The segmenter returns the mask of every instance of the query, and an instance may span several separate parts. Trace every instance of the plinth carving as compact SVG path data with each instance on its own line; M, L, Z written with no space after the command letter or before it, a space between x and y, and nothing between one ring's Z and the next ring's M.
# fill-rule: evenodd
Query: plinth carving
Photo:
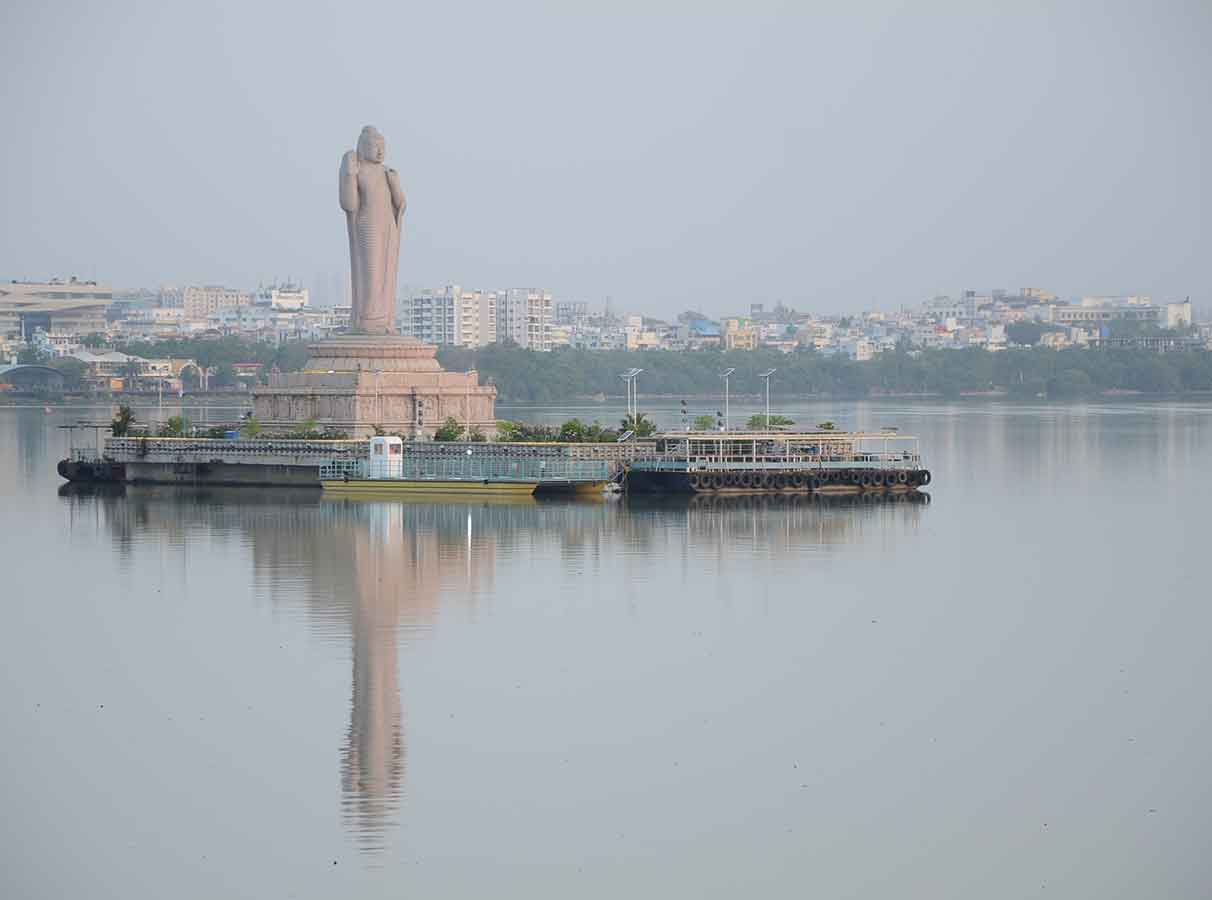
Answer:
M310 419L319 425L363 438L373 434L375 427L416 439L428 439L448 417L481 430L489 438L495 433L495 386L479 384L477 372L445 372L435 358L436 347L406 337L356 335L329 339L312 345L307 366L302 372L270 375L269 385L254 390L254 415L263 426L288 429Z

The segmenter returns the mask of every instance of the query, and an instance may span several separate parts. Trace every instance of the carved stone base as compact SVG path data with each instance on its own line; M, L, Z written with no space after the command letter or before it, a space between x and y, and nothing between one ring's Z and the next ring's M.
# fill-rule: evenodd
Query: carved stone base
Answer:
M313 418L319 427L344 431L357 438L372 435L376 427L416 439L429 439L446 418L453 417L461 424L480 428L490 438L495 434L495 386L479 386L477 373L445 372L435 358L436 348L407 337L352 335L324 340L309 347L310 357L304 372L271 375L269 385L253 390L254 415L263 426L288 429Z

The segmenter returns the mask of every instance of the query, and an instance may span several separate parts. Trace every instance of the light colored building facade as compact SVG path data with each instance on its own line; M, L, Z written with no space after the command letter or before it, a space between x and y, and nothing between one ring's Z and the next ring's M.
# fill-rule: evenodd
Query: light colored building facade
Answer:
M757 348L758 338L756 330L743 320L733 318L725 321L723 330L724 346L725 350L753 350Z
M309 289L290 283L282 285L273 285L259 288L254 299L254 305L262 307L267 307L275 310L297 312L309 307Z
M47 282L0 282L0 337L17 341L28 341L39 328L49 335L79 336L105 332L107 324L106 314L113 302L113 289L92 281L81 281L74 278L66 281L54 280Z
M482 347L497 342L497 313L498 293L489 291L471 291L462 293L460 301L460 345L468 347Z
M1142 302L1137 298L1130 298L1120 303L1111 302L1097 298L1084 298L1080 306L1058 306L1052 308L1051 322L1068 326L1096 327L1113 322L1132 322L1173 329L1191 326L1192 321L1192 309L1189 299L1182 302L1157 305L1148 302L1147 298Z
M190 286L182 290L182 305L187 318L202 318L225 309L247 307L252 305L252 294L246 291L218 286Z
M439 290L425 290L406 298L399 306L398 322L401 333L431 344L471 347L482 347L497 341L497 293L476 290L466 290L457 285L449 285Z
M497 297L497 339L501 341L510 340L525 348L544 352L552 350L552 328L554 321L554 301L551 292L535 289L510 289Z
M458 344L461 333L461 317L460 312L462 291L458 286L449 285L442 289L422 291L405 299L398 312L398 326L403 335L412 337L424 343L441 346Z

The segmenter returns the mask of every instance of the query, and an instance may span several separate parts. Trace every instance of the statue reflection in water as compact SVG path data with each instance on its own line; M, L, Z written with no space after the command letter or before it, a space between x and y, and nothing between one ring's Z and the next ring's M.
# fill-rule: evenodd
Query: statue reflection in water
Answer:
M324 500L286 528L252 529L256 568L267 573L286 573L302 564L307 568L313 619L323 630L346 631L351 642L351 691L349 721L340 756L342 803L347 826L365 850L383 849L388 831L396 824L404 789L407 753L399 667L401 644L431 631L443 603L468 603L489 584L495 558L494 532L477 529L484 510L469 505Z
M598 502L409 502L324 499L313 493L269 490L135 487L97 490L71 484L60 489L82 521L92 522L98 510L124 564L133 564L133 547L154 532L169 546L184 548L198 538L238 542L251 548L256 591L282 609L302 612L318 635L351 644L351 689L348 727L339 753L342 803L345 824L365 851L381 850L398 819L406 782L406 724L398 663L410 639L430 633L441 611L472 604L489 590L499 560L538 550L593 577L612 564L611 544L651 546L659 556L671 541L701 547L710 544L722 559L757 543L773 552L809 545L823 547L863 541L869 533L884 533L889 522L915 529L928 495L903 495L886 500L791 497L692 498L672 501Z

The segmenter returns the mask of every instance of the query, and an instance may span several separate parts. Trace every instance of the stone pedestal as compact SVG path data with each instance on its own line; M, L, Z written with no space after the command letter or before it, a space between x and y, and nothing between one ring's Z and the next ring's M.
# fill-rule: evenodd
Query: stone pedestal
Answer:
M319 428L332 428L360 438L373 435L375 426L414 439L429 439L448 416L482 430L490 439L495 433L495 386L479 386L477 373L445 372L435 358L436 347L405 337L352 335L327 339L309 347L310 358L303 372L271 375L269 385L253 390L254 415L263 426L277 429L292 428L311 418Z

